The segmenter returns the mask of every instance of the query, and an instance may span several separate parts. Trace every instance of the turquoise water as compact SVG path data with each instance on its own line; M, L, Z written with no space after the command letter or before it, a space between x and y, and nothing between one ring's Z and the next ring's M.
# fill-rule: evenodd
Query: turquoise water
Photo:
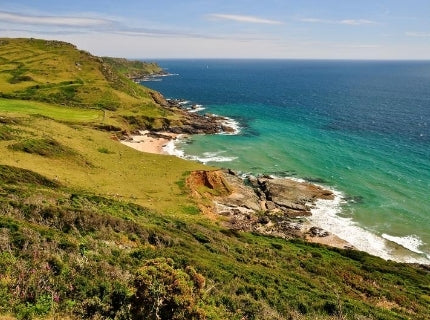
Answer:
M430 62L289 61L285 60L260 61L242 60L184 60L180 61L160 61L161 65L176 75L154 82L145 82L145 85L160 91L167 97L187 99L204 107L204 111L227 116L236 120L241 128L239 135L214 135L194 136L189 142L176 146L189 155L214 165L252 173L268 173L280 176L290 176L317 182L340 192L343 200L332 204L321 204L318 223L354 244L358 248L389 259L427 262L430 254Z

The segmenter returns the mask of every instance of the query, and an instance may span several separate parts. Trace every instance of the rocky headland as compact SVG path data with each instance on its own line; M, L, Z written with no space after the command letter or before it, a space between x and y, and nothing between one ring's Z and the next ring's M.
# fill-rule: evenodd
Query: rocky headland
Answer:
M269 176L255 176L240 177L234 172L230 170L216 170L214 171L198 171L192 172L187 182L193 196L201 206L203 212L215 219L221 219L226 227L239 231L248 231L290 239L297 238L342 248L353 248L349 243L322 229L309 223L305 217L312 215L311 210L319 199L333 200L335 195L331 191L307 182L302 182L284 178L276 178Z
M165 97L159 93L154 91L155 92L151 92L151 96L157 104L177 114L181 120L176 122L166 122L163 127L159 130L176 134L207 134L228 133L232 133L236 130L227 124L229 120L228 118L217 115L205 113L204 115L184 109L181 105L182 100L178 99L165 99Z

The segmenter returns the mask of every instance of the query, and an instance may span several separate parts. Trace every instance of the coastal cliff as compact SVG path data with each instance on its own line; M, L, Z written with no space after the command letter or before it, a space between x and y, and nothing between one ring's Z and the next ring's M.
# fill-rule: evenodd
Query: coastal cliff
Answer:
M13 319L349 319L429 319L430 293L430 271L428 266L395 263L355 250L347 250L306 242L303 238L326 239L324 231L310 228L302 232L301 217L309 214L315 201L333 197L330 191L309 184L263 177L248 177L244 180L234 174L171 156L139 152L122 144L118 140L145 129L159 135L165 130L175 133L214 133L228 130L213 116L195 116L181 109L175 101L168 102L158 93L135 83L126 76L134 73L119 72L107 62L64 42L33 39L0 39L0 318Z

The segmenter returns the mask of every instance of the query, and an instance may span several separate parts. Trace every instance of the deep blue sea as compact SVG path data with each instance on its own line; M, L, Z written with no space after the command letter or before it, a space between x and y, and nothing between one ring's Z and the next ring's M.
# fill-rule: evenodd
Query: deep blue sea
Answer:
M339 198L331 203L319 203L319 207L314 210L313 221L350 242L356 247L387 259L430 262L430 62L257 60L159 60L159 64L174 75L143 83L144 85L159 91L169 98L181 98L202 106L202 111L231 117L240 124L240 132L236 135L205 135L192 137L190 141L176 145L189 157L201 160L211 165L231 168L246 173L266 173L315 181L338 192Z

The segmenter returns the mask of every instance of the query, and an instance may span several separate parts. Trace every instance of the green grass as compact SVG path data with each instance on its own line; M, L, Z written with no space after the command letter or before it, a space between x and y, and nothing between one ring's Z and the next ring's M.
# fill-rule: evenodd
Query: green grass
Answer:
M0 140L12 140L17 134L18 133L17 130L12 129L10 126L3 124L1 125L0 126Z
M158 66L152 63L128 62L124 59L98 58L67 43L35 39L12 39L2 38L0 48L0 97L8 99L31 100L46 103L64 108L64 112L55 108L47 111L53 118L69 122L69 112L72 121L95 121L103 120L127 130L135 130L137 124L129 123L126 117L132 114L136 117L145 117L153 122L159 119L176 119L175 114L157 105L150 96L151 90L135 83L126 77L137 72L152 73L161 70ZM91 110L87 113L81 109L102 109L108 111L104 120L102 113ZM30 112L40 113L39 108ZM115 110L115 116L110 117ZM75 112L72 108L79 109Z
M55 140L51 138L40 138L38 139L27 139L14 143L9 146L10 149L16 151L21 151L26 153L39 155L45 157L51 158L68 157L72 157L77 154L71 149L59 143Z
M70 186L81 188L106 196L113 196L119 199L130 200L145 206L168 213L177 214L189 207L189 196L183 192L177 182L183 180L184 172L206 168L200 164L186 161L173 157L142 153L123 145L117 141L111 139L113 133L96 130L86 126L81 126L76 123L61 123L48 118L32 117L18 124L7 124L11 129L22 131L20 135L13 140L0 141L0 148L2 155L0 163L30 169L51 179L55 179ZM49 139L55 140L54 146L49 143ZM45 153L51 156L40 156ZM0 113L0 117L8 115Z
M102 57L103 61L110 64L115 70L122 74L132 78L137 78L154 74L157 74L163 72L163 69L159 67L156 63L151 63L139 61L132 61L122 58Z
M127 310L141 308L135 305L136 277L145 277L143 270L157 275L153 285L163 283L167 286L177 283L175 279L191 268L200 274L198 280L203 291L188 298L187 287L176 292L176 303L188 302L198 305L199 313L206 314L208 319L355 319L428 319L430 278L424 268L389 262L365 253L326 248L318 245L228 230L219 227L201 216L192 223L181 216L175 218L130 202L120 201L57 185L37 174L14 167L0 166L0 188L8 192L0 193L0 211L10 213L0 216L1 245L10 248L0 254L0 271L3 276L0 282L0 300L9 302L0 306L2 313L13 313L21 318L42 317L54 314L60 317L84 318L133 317ZM142 302L145 312L152 311L147 299ZM45 295L57 297L44 305ZM28 176L32 183L23 183L23 178ZM19 288L19 298L13 294ZM153 280L145 278L149 286ZM155 265L161 266L153 269L147 267Z
M19 115L39 115L60 121L75 122L101 122L103 119L104 110L79 109L67 107L63 107L31 101L0 99L0 113L8 116Z

